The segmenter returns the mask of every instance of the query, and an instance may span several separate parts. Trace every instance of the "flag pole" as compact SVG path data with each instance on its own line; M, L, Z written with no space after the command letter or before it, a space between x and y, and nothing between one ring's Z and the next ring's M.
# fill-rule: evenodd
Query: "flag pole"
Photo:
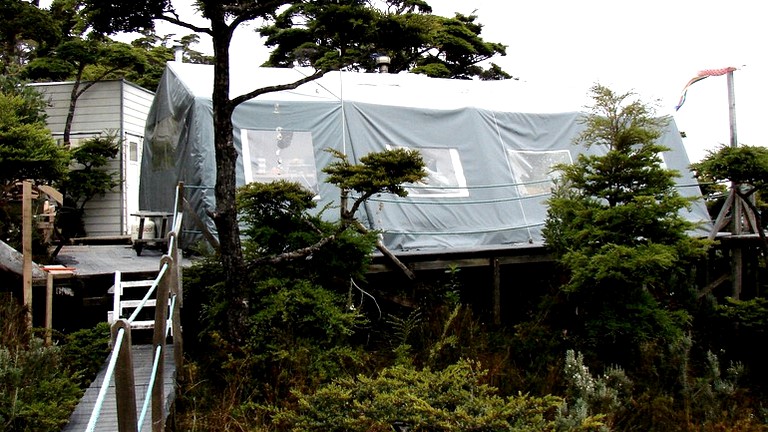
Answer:
M731 147L735 148L738 146L737 139L736 118L735 107L735 96L734 75L733 77L734 70L727 71L728 100L729 106L729 114L730 136L730 143Z
M742 291L743 277L743 252L740 245L734 245L732 252L732 297L738 300ZM733 149L738 147L736 122L735 103L735 91L733 70L729 70L726 75L727 79L729 111L730 141L730 145ZM734 195L732 213L732 235L737 236L742 234L742 214L744 205L736 194L736 188L740 188L740 184L736 182L732 182L731 187Z

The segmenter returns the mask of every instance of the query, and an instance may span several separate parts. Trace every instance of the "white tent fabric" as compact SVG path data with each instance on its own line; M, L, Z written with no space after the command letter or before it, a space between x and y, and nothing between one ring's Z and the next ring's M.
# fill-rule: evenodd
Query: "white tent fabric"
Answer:
M381 232L384 244L392 250L429 250L492 247L516 244L540 244L553 175L552 164L573 162L579 153L598 153L606 150L594 146L587 150L572 143L582 129L580 110L588 101L512 80L489 82L434 79L412 74L370 74L335 72L293 90L266 94L238 106L233 117L235 145L240 156L237 168L238 183L284 179L298 181L318 194L319 208L338 203L339 191L325 182L321 169L333 160L327 149L343 151L354 162L367 153L398 147L419 149L427 165L428 179L409 188L409 197L376 196L356 215L368 227ZM147 122L140 191L141 210L169 211L173 206L173 189L180 180L188 187L187 197L197 214L213 232L215 228L207 213L214 211L215 165L211 100L214 67L170 62L165 71ZM688 169L689 161L673 120L659 141L670 150L662 155L667 167L679 171L678 188L684 196L699 197L701 193ZM231 75L231 96L236 96L261 87L295 81L309 73L300 69L257 68ZM684 216L693 221L705 223L710 219L701 199ZM339 212L331 208L322 215L331 219ZM185 236L186 245L196 237ZM196 228L187 222L186 228L192 231Z

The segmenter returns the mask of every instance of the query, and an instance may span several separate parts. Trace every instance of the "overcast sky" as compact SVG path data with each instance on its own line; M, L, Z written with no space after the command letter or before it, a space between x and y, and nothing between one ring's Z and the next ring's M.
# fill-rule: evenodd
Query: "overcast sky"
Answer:
M488 0L430 0L436 14L449 16L456 12L477 14L479 23L484 25L482 36L487 40L507 44L507 55L492 60L521 81L550 89L541 95L548 98L571 97L575 94L586 96L592 84L601 83L619 92L635 91L646 101L658 100L660 114L673 114L679 129L687 134L685 141L691 160L698 160L708 151L730 142L726 77L711 77L695 84L689 89L686 103L678 112L674 111L684 85L700 70L732 66L740 68L734 74L738 141L743 144L766 145L763 117L766 111L763 103L768 93L766 46L768 42L768 28L759 2L752 0L654 0L634 1L599 0L530 0L526 1ZM236 35L231 54L233 67L254 67L264 61L268 54L250 25ZM182 32L178 29L162 27L158 33ZM197 49L211 52L207 42Z

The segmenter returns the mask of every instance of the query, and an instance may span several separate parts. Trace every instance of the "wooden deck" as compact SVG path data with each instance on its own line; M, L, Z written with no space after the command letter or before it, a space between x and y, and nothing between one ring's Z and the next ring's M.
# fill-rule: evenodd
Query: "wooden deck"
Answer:
M134 378L136 386L137 418L139 418L148 387L154 355L152 345L134 345L132 349L132 357L134 369ZM68 424L64 427L63 432L85 432L106 372L106 363L88 389L73 413ZM108 390L95 431L114 432L118 431L114 378ZM165 410L167 416L175 396L175 367L172 345L166 345L164 350L165 354L164 380ZM139 430L146 432L151 431L151 405L147 411L144 421Z
M145 248L139 257L131 245L69 245L63 247L57 257L57 263L75 268L75 276L90 276L112 274L117 271L124 273L140 273L157 272L160 267L160 259L164 253L157 249ZM183 258L181 266L188 266L190 261Z

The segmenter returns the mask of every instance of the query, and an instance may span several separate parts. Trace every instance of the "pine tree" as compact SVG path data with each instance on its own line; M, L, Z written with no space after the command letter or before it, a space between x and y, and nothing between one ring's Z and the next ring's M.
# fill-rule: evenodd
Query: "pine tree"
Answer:
M583 119L584 129L575 142L593 150L604 149L604 155L581 155L574 164L558 166L562 175L550 201L544 235L547 243L565 269L568 277L561 290L572 314L566 325L570 335L584 349L610 362L632 362L641 347L650 343L675 340L690 319L682 307L691 291L692 265L705 249L705 243L688 235L694 226L680 214L691 202L677 193L674 182L677 172L664 168L661 153L667 149L657 143L668 120L655 116L653 107L638 100L633 93L618 94L603 86L597 85L592 88L593 107Z

